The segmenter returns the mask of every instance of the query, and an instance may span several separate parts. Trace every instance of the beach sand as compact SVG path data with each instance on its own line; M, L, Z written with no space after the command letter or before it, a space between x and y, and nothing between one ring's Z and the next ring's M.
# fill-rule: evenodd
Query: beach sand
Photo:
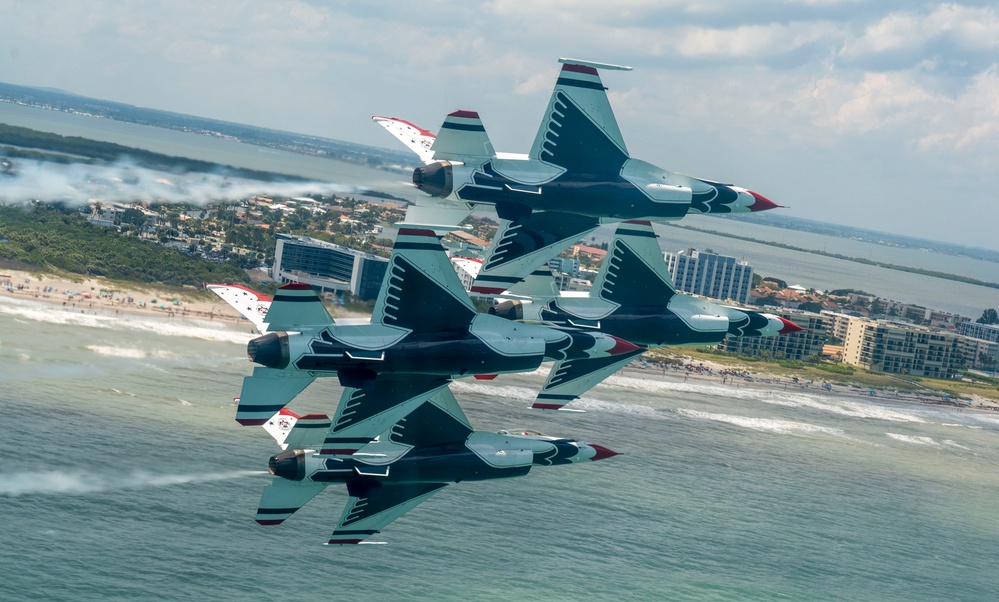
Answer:
M87 278L78 282L52 275L13 270L0 270L0 298L5 296L59 304L68 309L77 309L85 313L125 312L134 314L219 320L237 323L245 320L238 312L222 300L199 299L191 295L178 294L152 285L114 285L103 278Z

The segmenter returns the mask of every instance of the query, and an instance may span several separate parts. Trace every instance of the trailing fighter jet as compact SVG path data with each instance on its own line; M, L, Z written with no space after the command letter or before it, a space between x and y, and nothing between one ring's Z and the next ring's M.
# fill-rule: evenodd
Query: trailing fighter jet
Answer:
M791 321L772 314L719 304L679 292L675 288L651 223L644 221L629 221L619 225L590 293L582 296L560 295L550 271L544 267L507 292L508 296L521 295L521 299L507 299L490 308L491 314L511 319L591 329L616 336L643 347L692 344L705 345L717 344L729 336L775 336L804 330ZM631 361L635 353L613 358L579 358L556 362L533 407L537 409L558 410Z
M326 415L297 416L284 410L265 425L284 450L268 460L273 482L264 488L255 520L262 525L279 525L330 484L346 483L349 499L328 542L335 545L367 543L367 539L450 483L525 476L533 466L549 466L604 459L618 454L604 447L570 439L549 437L533 432L486 432L472 429L449 389L445 387L437 391L422 394L418 404L383 431L372 430L364 433L370 442L351 455L329 454L328 436L332 422Z
M763 211L779 206L759 194L743 188L672 172L630 157L597 70L631 70L622 66L559 58L562 68L539 130L528 156L495 152L476 111L456 111L447 116L437 136L404 120L377 116L372 118L416 153L425 164L413 171L414 186L436 199L460 203L418 202L407 215L407 222L433 227L463 219L475 205L492 205L503 222L495 237L491 252L471 290L483 294L499 294L601 224L630 220L675 221L690 213L731 213Z
M279 288L262 321L267 333L248 342L247 354L258 365L244 381L235 419L243 425L262 425L317 378L335 376L345 388L328 442L336 453L349 453L368 443L371 438L357 433L380 432L459 376L534 371L544 361L618 356L638 349L635 345L603 333L515 322L476 312L433 231L401 229L369 324L336 324L309 285L297 282ZM246 315L257 305L235 298L233 305ZM208 286L232 299L231 287Z

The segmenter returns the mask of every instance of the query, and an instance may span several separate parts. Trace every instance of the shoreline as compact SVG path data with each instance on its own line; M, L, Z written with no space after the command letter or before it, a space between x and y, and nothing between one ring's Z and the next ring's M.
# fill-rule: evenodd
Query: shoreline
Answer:
M107 315L119 313L160 318L182 318L213 321L255 329L252 323L223 301L191 300L151 285L147 288L139 285L121 287L108 284L104 278L87 278L78 283L63 277L20 270L0 270L0 302L5 297L39 302L68 310ZM744 368L673 352L669 356L681 360L683 365L667 364L656 358L637 360L621 370L639 374L656 376L663 380L690 382L773 391L797 391L810 394L838 396L851 399L949 407L959 411L972 410L993 413L999 412L999 400L976 395L969 404L939 396L879 388L837 385L825 388L823 383L804 381L794 382L793 378L764 371L751 371Z

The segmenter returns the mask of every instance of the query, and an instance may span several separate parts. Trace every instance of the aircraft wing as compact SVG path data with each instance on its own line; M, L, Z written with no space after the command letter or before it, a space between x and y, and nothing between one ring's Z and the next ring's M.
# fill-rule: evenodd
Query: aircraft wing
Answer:
M569 213L545 211L503 219L480 271L470 291L481 294L500 294L533 272L546 262L597 228L600 224L596 218Z
M259 331L263 332L265 328L263 320L273 300L268 296L243 286L234 284L206 284L206 288L220 297L228 304L238 311L241 315L253 323Z
M616 176L629 155L600 78L598 69L631 70L627 67L569 59L559 59L562 67L536 138L529 154L530 158L561 167L571 172L593 174L611 173Z
M350 497L337 525L328 542L331 545L358 544L375 534L387 525L427 499L447 484L442 483L405 484L373 483L365 481L348 483L348 493Z
M243 426L263 425L315 380L315 377L307 376L302 377L290 376L283 370L259 366L255 366L252 375L244 378L237 409L236 420Z
M405 228L399 230L388 267L373 309L372 322L419 333L466 329L477 312L472 304L444 250L433 231Z
M407 121L391 117L372 116L372 119L387 130L391 134L398 139L408 148L416 154L425 165L434 161L434 154L431 148L436 138L434 134Z
M628 221L618 225L615 235L591 291L591 295L622 306L633 307L666 306L671 298L677 293L651 223L644 221Z
M646 351L643 347L634 351L620 355L603 358L591 358L575 360L562 360L555 363L542 389L532 406L533 409L558 410L575 399Z

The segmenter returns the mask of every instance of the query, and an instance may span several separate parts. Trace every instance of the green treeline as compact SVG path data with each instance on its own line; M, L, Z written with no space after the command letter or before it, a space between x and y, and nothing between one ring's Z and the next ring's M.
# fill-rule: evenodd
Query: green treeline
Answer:
M674 227L765 245L800 252L808 253L888 269L927 276L974 285L999 289L999 283L989 282L959 275L892 264L817 250L804 248L772 241L768 241L717 231L690 226L674 224L668 224Z
M12 145L0 150L0 155L65 163L81 162L80 157L88 158L92 162L112 162L128 160L142 167L178 173L194 172L201 173L214 173L263 181L295 181L301 178L262 171L226 166L204 161L166 155L140 149L78 137L69 137L0 123L0 144ZM61 153L56 155L47 153Z
M0 206L0 261L22 262L41 269L54 268L77 274L141 282L199 286L206 282L226 282L249 283L247 276L239 267L228 263L214 263L153 242L119 235L114 229L92 225L75 210L43 204L27 206Z

